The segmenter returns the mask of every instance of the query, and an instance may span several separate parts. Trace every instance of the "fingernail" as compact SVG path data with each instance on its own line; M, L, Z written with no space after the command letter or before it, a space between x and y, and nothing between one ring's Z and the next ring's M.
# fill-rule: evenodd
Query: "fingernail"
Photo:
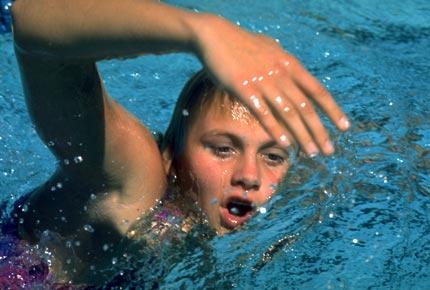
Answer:
M331 154L334 152L334 148L333 145L330 140L327 140L324 145L324 150L326 154Z
M349 128L350 126L350 121L346 118L348 117L343 116L339 121L339 125L341 129L345 130Z
M318 151L319 152L317 147L316 146L313 142L312 142L308 143L308 144L306 148L309 156L312 158L318 155Z

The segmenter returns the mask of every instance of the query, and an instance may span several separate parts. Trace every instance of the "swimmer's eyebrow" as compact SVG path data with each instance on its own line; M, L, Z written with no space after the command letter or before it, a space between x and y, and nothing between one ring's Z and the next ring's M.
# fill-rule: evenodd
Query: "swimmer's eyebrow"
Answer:
M203 135L202 134L202 139L213 137L223 137L227 138L232 142L234 146L238 146L242 147L243 145L242 138L241 138L235 134L229 133L231 132L226 132L217 130L213 130L213 131L208 132Z

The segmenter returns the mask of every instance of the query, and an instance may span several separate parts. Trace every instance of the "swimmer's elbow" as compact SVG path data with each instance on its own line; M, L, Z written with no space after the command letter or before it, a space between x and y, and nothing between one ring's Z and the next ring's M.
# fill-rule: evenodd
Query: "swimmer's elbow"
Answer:
M24 52L30 53L34 48L34 44L35 40L34 33L35 27L31 25L31 14L29 18L29 8L28 1L24 0L18 0L13 3L11 11L12 21L12 29L14 40L14 44L16 49L20 52Z
M49 45L49 41L47 38L47 31L52 28L46 27L50 24L43 20L44 15L40 15L40 9L35 9L35 5L34 1L22 0L16 0L13 4L11 9L12 23L12 29L15 47L19 52L28 54L44 52Z
M29 46L31 42L29 41L30 37L30 33L31 29L28 24L28 18L26 22L26 13L27 7L26 2L28 1L22 0L18 0L13 3L11 10L12 22L12 29L14 40L15 47L20 51L27 51Z

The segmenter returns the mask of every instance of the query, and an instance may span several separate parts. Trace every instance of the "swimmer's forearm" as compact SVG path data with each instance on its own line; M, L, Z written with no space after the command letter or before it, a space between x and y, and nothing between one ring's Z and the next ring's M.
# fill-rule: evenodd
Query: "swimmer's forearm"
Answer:
M14 21L14 34L16 47L23 53L44 55L48 57L71 59L90 59L95 60L114 57L124 57L148 53L162 53L168 51L185 51L196 52L196 31L201 27L201 19L208 16L177 9L154 1L120 0L106 0L102 1L90 0L40 0L36 2L29 0L17 0L12 9L12 13Z

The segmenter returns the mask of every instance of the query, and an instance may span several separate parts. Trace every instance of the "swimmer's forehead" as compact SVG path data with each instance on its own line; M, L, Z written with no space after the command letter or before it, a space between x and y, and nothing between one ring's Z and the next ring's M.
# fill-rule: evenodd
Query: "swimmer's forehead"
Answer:
M253 122L259 123L255 118L245 106L235 98L231 96L224 92L216 92L212 97L205 100L202 104L200 112L203 115L210 113L220 117L229 117L233 120L243 121L248 123Z

